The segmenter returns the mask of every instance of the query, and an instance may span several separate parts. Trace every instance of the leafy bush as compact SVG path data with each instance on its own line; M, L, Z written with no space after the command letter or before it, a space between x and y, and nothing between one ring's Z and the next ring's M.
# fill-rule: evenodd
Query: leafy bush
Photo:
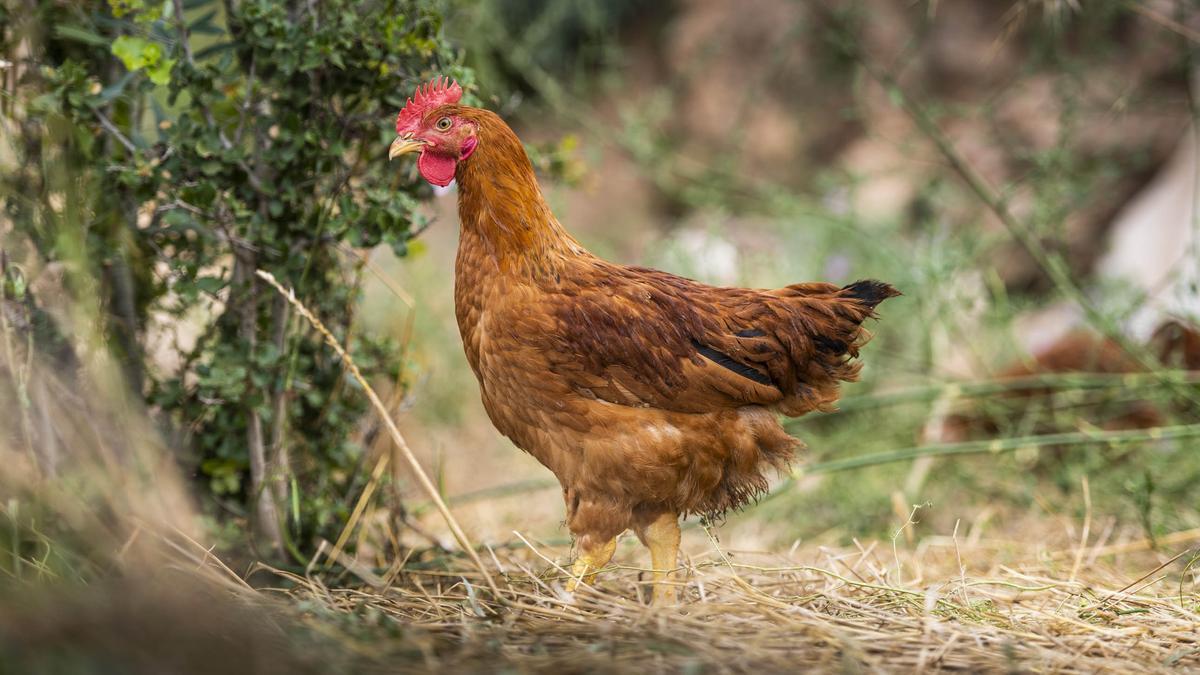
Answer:
M20 131L17 167L0 178L5 209L23 245L10 249L9 258L42 267L79 253L107 309L103 329L125 365L125 376L189 453L183 458L219 513L252 514L268 548L299 551L315 536L328 536L343 518L362 449L353 438L365 405L344 380L342 365L253 273L263 268L290 286L346 343L365 373L395 379L400 365L392 342L353 330L363 264L352 248L389 244L400 256L422 223L415 209L417 184L399 177L385 160L394 116L416 84L434 74L452 75L468 87L472 79L443 39L437 6L427 0L172 0L110 0L109 6L44 1L29 14L4 6L3 53L12 54L17 95L4 103ZM191 326L172 337L163 332Z

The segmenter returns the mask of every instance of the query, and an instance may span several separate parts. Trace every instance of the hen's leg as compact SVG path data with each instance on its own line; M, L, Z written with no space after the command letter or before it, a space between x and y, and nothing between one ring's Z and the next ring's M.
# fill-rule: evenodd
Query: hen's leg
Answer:
M594 584L597 571L607 565L613 556L616 548L616 537L600 545L589 548L583 548L572 566L571 573L572 578L567 582L567 592L574 592L581 580L588 585Z
M675 584L678 552L680 541L680 531L677 513L663 513L640 532L643 542L650 550L652 563L654 584L652 604L657 605L671 604L678 601L678 590Z

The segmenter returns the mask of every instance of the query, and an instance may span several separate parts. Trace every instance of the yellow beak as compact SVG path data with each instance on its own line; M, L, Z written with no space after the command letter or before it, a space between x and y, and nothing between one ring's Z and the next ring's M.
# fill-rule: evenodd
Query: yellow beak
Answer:
M391 160L402 155L420 150L426 143L420 140L414 140L410 134L398 136L390 145L388 157Z

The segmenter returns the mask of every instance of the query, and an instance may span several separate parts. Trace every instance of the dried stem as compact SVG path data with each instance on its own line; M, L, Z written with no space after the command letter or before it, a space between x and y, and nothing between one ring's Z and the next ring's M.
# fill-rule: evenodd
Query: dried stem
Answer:
M1176 385L1194 384L1200 381L1200 371L1161 370L1155 373L1130 373L1118 374L1096 373L1049 373L964 382L949 382L923 386L911 387L841 399L834 414L864 411L895 405L947 398L960 399L1018 392L1119 389L1124 390L1157 387L1168 377ZM801 424L803 420L790 420L788 424Z
M288 448L285 442L285 434L287 418L286 410L287 394L281 377L276 377L276 383L271 390L271 406L272 414L269 444L269 453L268 478L274 491L274 498L277 505L286 505L288 501L289 479L291 472ZM272 341L277 353L282 354L285 346L286 330L289 317L288 305L283 298L278 297L272 307Z
M288 291L269 272L257 270L257 275L286 297L300 315L304 317L323 337L327 343L340 357L353 377L362 386L374 408L384 423L395 445L407 461L422 486L439 511L459 545L470 557L496 598L501 599L500 591L491 575L463 530L459 525L435 486L422 467L396 426L382 401L364 377L355 363L336 338L295 296L294 292Z
M1200 437L1200 424L1192 424L1133 430L1071 432L962 442L913 447L863 455L825 462L818 462L803 468L800 473L806 474L829 473L914 459L919 457L982 454L991 454L1014 451L1024 448L1097 444L1110 444L1155 441Z
M269 478L271 467L267 459L261 415L247 392L247 400L243 402L247 416L247 441L251 478L251 494L258 530L269 542L276 554L282 553L284 547L278 508ZM241 250L235 250L234 282L240 286L236 307L239 318L239 333L251 352L255 348L256 340L257 299L256 281L252 273L256 265L253 253ZM247 389L252 386L247 377Z

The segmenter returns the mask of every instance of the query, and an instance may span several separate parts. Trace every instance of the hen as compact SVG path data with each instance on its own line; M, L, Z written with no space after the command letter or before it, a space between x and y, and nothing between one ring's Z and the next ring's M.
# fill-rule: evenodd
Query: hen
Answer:
M399 114L388 158L419 151L418 171L430 183L444 187L457 180L461 232L455 271L456 315L467 358L478 380L485 409L498 430L550 469L561 483L569 527L579 547L569 591L609 562L619 534L631 528L652 553L655 603L674 599L680 514L718 514L746 503L767 488L766 468L786 470L800 442L783 431L774 412L792 416L829 409L839 396L839 383L856 379L861 364L851 360L869 335L860 325L881 301L900 293L884 282L862 281L843 287L825 283L797 284L773 291L714 287L657 270L614 264L590 254L563 229L546 204L523 146L510 128L492 111L459 105L462 89L448 80L436 80L417 90Z

